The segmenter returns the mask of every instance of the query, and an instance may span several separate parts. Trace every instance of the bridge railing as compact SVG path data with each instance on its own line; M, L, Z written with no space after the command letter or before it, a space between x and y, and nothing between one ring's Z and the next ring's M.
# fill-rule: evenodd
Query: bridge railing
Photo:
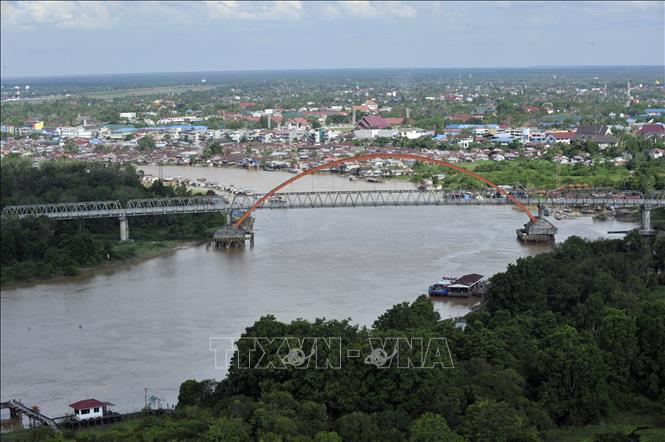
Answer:
M397 190L362 190L278 193L263 202L259 208L268 209L332 207L356 207L402 205L507 205L511 203L506 197L495 192L424 190ZM633 192L629 194L594 194L590 192L560 192L544 193L514 193L515 198L520 202L527 205L537 205L541 203L556 206L614 206L621 207L648 204L661 207L665 201L665 194L642 194ZM246 209L263 195L236 196L231 204L231 209Z
M45 216L51 219L70 219L196 213L248 210L262 195L260 194L250 195L238 194L230 202L220 195L165 198L136 199L128 201L124 208L119 201L101 201L13 206L3 208L2 215L25 216ZM331 207L410 206L423 205L506 205L511 204L509 200L493 191L480 191L460 190L456 191L383 189L385 190L357 190L277 193L264 201L260 208L269 209ZM521 203L527 205L565 206L574 207L594 206L617 207L639 206L645 204L655 207L665 207L665 192L598 192L589 191L578 191L514 192L513 196Z
M55 219L68 219L84 217L94 218L98 217L121 216L125 211L119 201L91 201L89 202L81 202L48 204L30 205L10 206L3 208L2 215L27 216L45 216Z
M225 199L221 196L201 196L197 197L156 198L150 199L141 199L129 200L127 204L126 213L127 216L136 215L170 213L185 213L206 212L227 210L229 205Z

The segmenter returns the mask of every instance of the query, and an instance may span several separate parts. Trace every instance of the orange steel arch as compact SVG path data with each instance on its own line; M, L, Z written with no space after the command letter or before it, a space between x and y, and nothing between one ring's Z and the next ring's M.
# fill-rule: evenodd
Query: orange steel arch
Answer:
M453 164L440 160L413 154L387 153L371 153L352 157L348 157L334 160L307 170L287 180L275 187L255 202L237 221L234 225L237 229L242 224L253 211L264 203L269 198L283 188L292 183L308 175L345 163L359 161L365 161L373 159L399 159L414 160L439 165L460 172L469 176L488 185L510 200L514 204L533 221L536 221L536 217L521 203L517 199L495 184L482 176Z

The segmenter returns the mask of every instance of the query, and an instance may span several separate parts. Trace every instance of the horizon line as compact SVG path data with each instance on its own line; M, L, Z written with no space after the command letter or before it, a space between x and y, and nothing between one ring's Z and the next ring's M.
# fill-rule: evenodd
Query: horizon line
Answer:
M256 73L264 72L268 73L279 72L319 72L342 71L405 71L410 70L414 71L423 70L487 70L550 69L571 69L594 68L664 68L662 64L630 64L618 65L593 64L589 65L542 65L520 66L456 67L355 67L333 68L267 68L245 69L178 71L136 72L79 73L39 74L2 75L0 72L0 80L30 79L65 78L111 76L152 75L187 74Z

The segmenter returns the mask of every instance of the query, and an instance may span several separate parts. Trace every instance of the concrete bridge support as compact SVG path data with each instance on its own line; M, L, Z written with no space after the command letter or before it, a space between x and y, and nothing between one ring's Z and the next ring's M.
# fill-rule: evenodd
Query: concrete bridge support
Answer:
M120 218L119 216L120 226L120 241L127 241L129 238L129 231L128 220L126 216L121 216Z
M538 215L535 220L532 220L525 224L523 228L516 231L518 239L524 242L553 242L558 229L551 223L545 219L544 214L545 205L541 203L538 207Z
M651 225L651 207L647 204L643 204L645 205L640 206L641 215L641 219L640 234L648 236L654 234L653 228L652 230Z

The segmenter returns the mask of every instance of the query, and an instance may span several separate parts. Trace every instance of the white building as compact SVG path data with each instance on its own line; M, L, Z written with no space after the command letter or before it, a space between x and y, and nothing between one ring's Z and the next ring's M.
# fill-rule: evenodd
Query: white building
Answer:
M393 129L360 129L358 130L354 130L354 137L359 140L368 139L373 139L379 137L393 138L397 136L398 132Z
M371 100L368 100L363 104L367 105L368 109L372 112L374 112L378 110L378 106L377 103L370 99Z
M56 128L56 133L61 136L65 138L92 138L93 134L91 130L88 130L81 126L76 127L60 127Z
M406 138L410 140L417 139L424 136L430 136L430 137L434 135L433 131L424 131L420 129L408 129L410 130L405 130L400 133L401 136Z
M665 155L665 150L657 148L653 148L649 153L649 157L652 159L656 159L663 158Z
M70 407L74 409L74 416L76 419L81 421L99 418L111 413L110 407L115 405L109 402L102 402L95 399L85 399L69 405Z
M469 137L465 138L459 139L457 143L460 148L464 149L468 149L472 142L473 144L474 140L475 139Z
M122 112L118 115L121 119L125 119L131 121L135 120L137 116L136 112Z

